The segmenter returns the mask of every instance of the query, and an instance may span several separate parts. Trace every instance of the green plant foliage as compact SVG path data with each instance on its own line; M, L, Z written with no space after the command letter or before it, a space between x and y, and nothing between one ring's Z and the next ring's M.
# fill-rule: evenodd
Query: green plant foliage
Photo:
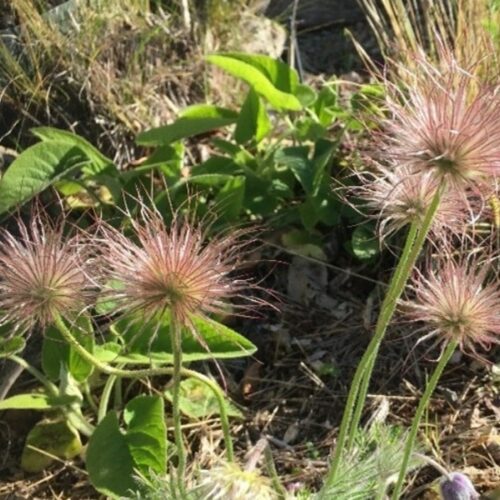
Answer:
M86 175L95 175L109 167L114 166L113 162L82 137L67 131L51 127L37 127L30 130L31 132L43 142L58 142L67 144L75 147L82 151L89 160L90 162L88 166L81 169Z
M94 352L97 358L105 362L128 363L149 365L153 362L163 364L172 364L173 360L170 331L170 323L167 316L163 321L163 326L158 329L156 325L152 323L146 325L129 318L123 319L114 324L113 331L120 336L126 349L115 343L108 343L101 345L96 345ZM233 330L222 324L208 318L197 316L191 318L195 331L195 335L184 329L182 342L183 358L184 362L189 362L210 359L228 359L252 355L257 350L254 344Z
M36 143L20 154L7 170L0 180L0 213L6 212L17 205L22 204L63 178L80 170L85 166L90 166L91 161L79 148L65 142L57 141Z
M231 110L211 105L195 105L186 109L175 122L169 125L148 130L142 133L137 136L137 143L146 146L158 146L167 145L176 141L208 132L235 123L238 117L237 113Z
M31 131L43 141L30 147L21 153L10 166L0 180L0 214L26 202L49 187L64 180L74 178L78 173L82 179L90 178L94 179L100 178L102 184L106 185L104 172L109 171L112 177L117 175L117 171L113 163L83 138L69 132L48 127L39 127ZM117 186L110 182L111 189L116 195L118 190Z
M0 401L0 410L39 410L43 411L50 410L70 404L75 401L74 397L64 395L56 397L47 395L42 393L33 393L29 394L19 394Z
M79 382L85 381L91 374L93 370L93 366L86 360L81 357L75 349L67 344L57 329L50 325L45 332L42 348L42 367L47 376L53 380L59 379L62 368L68 369L70 374ZM85 349L92 353L94 348L94 334L91 321L87 316L80 316L72 327L72 331L74 335Z
M398 472L402 458L406 434L396 427L392 427L381 424L376 424L366 430L360 431L353 450L344 454L336 481L326 491L322 490L318 496L313 498L323 499L354 500L364 500L370 498L384 498L386 490L390 484L390 480ZM411 467L414 468L421 463L416 457L412 462Z
M298 77L295 71L284 63L266 56L235 53L215 54L207 56L208 61L220 67L230 74L246 82L253 90L264 98L270 105L279 110L286 110L297 111L302 109L302 105L299 99L294 95L298 84Z
M11 338L0 338L0 358L7 358L18 353L23 351L25 347L26 343L25 339L20 336L16 336Z
M115 498L126 495L136 489L137 485L133 477L135 469L147 478L151 472L163 474L166 468L166 431L163 402L161 398L154 396L137 396L126 405L123 415L125 429L120 429L117 413L113 411L109 412L99 424L89 441L86 457L86 464L92 484L101 493Z
M380 251L380 244L373 231L365 225L363 226L359 226L354 230L351 241L352 249L353 253L361 260L368 260L376 256Z
M234 134L234 138L239 145L253 140L257 143L261 142L271 129L271 124L264 106L258 94L251 88L249 91L239 114Z
M82 449L82 444L78 432L71 427L65 420L52 421L44 420L37 423L33 429L28 434L21 458L21 467L26 471L31 473L40 472L50 465L54 460L53 456L63 459L70 459L78 455Z
M182 413L188 417L195 419L207 418L211 416L218 415L220 411L218 402L213 392L207 385L200 381L192 378L181 381L181 393L179 406ZM242 418L243 416L240 410L233 404L225 400L225 405L228 416ZM164 393L168 400L172 402L172 394L170 389Z

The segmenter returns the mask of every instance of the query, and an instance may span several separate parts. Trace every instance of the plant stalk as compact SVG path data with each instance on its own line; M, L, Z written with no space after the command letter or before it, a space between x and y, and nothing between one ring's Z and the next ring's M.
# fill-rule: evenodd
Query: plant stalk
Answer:
M320 498L326 499L326 493L334 482L347 438L348 442L352 445L364 405L369 384L377 353L388 326L394 314L396 306L417 259L421 252L439 204L444 184L441 184L428 208L420 228L414 222L410 228L403 252L384 299L374 334L356 370L349 392L338 436L331 467L328 473L323 487L320 493Z
M114 367L100 361L92 354L83 347L73 335L60 316L53 319L56 326L65 340L85 359L93 365L97 370L109 375L113 375L124 378L144 378L163 375L173 375L173 367L165 367L144 369L130 370ZM218 385L209 378L200 373L181 366L180 372L183 377L188 378L193 378L208 386L216 398L219 406L221 425L223 431L226 449L227 460L232 463L234 460L233 446L230 434L229 420L228 416L223 392Z
M408 465L416 439L421 419L446 365L455 351L458 344L458 340L453 340L448 343L439 361L420 401L413 419L411 429L406 443L402 462L397 482L392 495L392 500L398 500L400 496Z
M187 497L184 482L184 478L186 466L186 451L184 445L181 422L180 401L180 393L182 361L181 329L177 321L171 321L171 336L173 357L172 390L172 413L174 424L174 433L177 451L178 462L176 471L179 490L182 499Z

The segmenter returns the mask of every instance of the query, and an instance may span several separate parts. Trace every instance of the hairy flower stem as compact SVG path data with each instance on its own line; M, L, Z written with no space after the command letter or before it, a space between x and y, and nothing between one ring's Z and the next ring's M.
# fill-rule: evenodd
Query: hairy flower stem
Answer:
M182 361L181 328L177 321L171 321L171 336L173 357L172 392L172 413L174 424L174 432L177 451L177 475L179 491L182 499L187 497L184 482L184 478L186 466L186 451L184 445L181 423L180 400L180 393Z
M404 289L416 261L422 249L439 205L440 199L444 184L443 182L434 197L419 228L415 222L410 228L406 241L404 249L384 300L374 334L356 370L349 392L337 440L331 467L319 497L325 498L328 490L334 482L347 439L352 444L360 419L377 353L388 326L394 314L398 300Z
M115 383L119 377L116 375L110 375L106 381L101 395L97 418L99 423L103 420L107 413L110 396Z
M406 443L402 462L398 479L392 494L392 500L398 500L400 496L408 465L416 439L420 422L424 412L428 405L431 397L435 389L445 367L458 346L458 341L454 340L448 343L428 383L424 393L420 401L413 419L411 429Z
M55 316L54 322L64 339L86 360L94 366L97 370L109 375L113 375L123 378L132 378L136 379L164 375L173 375L174 370L173 367L166 367L130 370L114 367L102 362L83 347L73 335L60 316ZM225 403L224 395L218 385L209 378L198 372L185 368L181 366L180 373L182 377L189 378L193 378L205 384L213 393L217 400L219 408L221 424L225 442L227 459L228 462L234 462L234 457L233 446L230 434L229 421Z

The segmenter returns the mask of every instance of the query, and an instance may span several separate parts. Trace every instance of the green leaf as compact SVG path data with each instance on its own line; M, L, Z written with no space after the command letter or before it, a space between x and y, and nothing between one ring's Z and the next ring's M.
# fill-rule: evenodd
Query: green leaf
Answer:
M312 105L316 102L317 96L316 92L309 86L304 84L299 84L295 90L295 94L301 103L304 107L308 107Z
M379 253L379 243L377 238L372 230L365 226L359 226L353 231L351 242L352 246L352 250L356 257L362 260L367 260L372 258Z
M138 396L128 403L124 411L124 420L127 427L125 431L120 430L117 414L113 411L109 412L97 427L89 441L86 458L86 463L91 482L99 492L112 497L126 496L132 490L137 489L137 485L133 478L135 468L142 474L149 478L151 472L164 474L166 466L166 432L163 403L161 398L154 396Z
M114 331L121 335L129 352L117 352L116 345L111 349L105 344L101 346L96 345L94 351L95 356L102 361L119 363L144 364L158 363L163 364L173 364L173 359L170 335L170 325L167 317L159 330L154 324L145 324L137 322L134 318L124 318L113 325ZM210 359L227 359L252 355L256 350L255 345L247 339L228 327L210 319L197 316L191 318L198 339L187 330L183 331L182 345L183 357L184 362L189 362Z
M233 221L238 219L242 209L245 192L245 186L246 180L244 176L236 176L229 179L223 187L219 191L215 198L215 202L217 209L226 221Z
M24 338L20 336L16 336L11 338L0 338L0 359L8 357L16 354L24 350L26 343Z
M21 458L21 466L23 470L32 473L38 472L43 470L51 464L55 459L34 449L37 448L62 459L70 459L78 455L82 451L82 446L78 432L69 426L67 422L63 420L56 421L44 421L38 422L32 430L28 434Z
M264 106L258 94L251 88L244 102L237 121L234 136L237 143L243 144L252 140L258 143L268 134L271 128L271 124Z
M306 193L311 193L313 189L313 185L315 174L313 162L308 158L309 152L309 147L305 146L298 146L296 147L290 147L278 150L275 156L275 160L278 165L283 165L290 169L301 184Z
M228 53L229 54L216 54L207 56L207 60L223 69L230 74L244 81L260 95L268 101L270 105L278 109L284 109L297 111L302 109L302 105L298 98L293 94L297 85L297 75L293 70L283 63L264 56Z
M186 109L176 121L169 125L164 126L148 130L139 134L136 141L138 144L146 146L159 146L166 145L179 140L201 134L235 123L238 117L237 113L231 110L211 105L195 105Z
M38 143L28 148L15 159L0 180L0 214L18 205L26 202L56 182L91 163L87 156L76 146L63 142L50 141Z
M83 173L87 175L94 175L109 167L114 165L113 161L104 155L90 143L82 137L71 132L50 127L39 127L31 129L31 132L40 139L45 142L56 142L65 143L71 146L74 146L81 150L91 163L82 169Z
M181 412L192 419L200 419L220 414L220 410L218 401L213 392L207 385L200 381L192 378L181 381L179 407ZM234 417L242 418L243 416L240 410L228 400L224 400L224 404L227 414ZM172 401L172 390L167 390L165 395L169 401Z
M204 162L198 165L195 165L191 170L192 176L205 175L205 174L214 175L222 175L230 177L240 172L239 168L231 157L226 157L217 155L213 155Z
M90 438L86 455L86 466L92 485L102 494L115 498L126 495L136 489L137 485L133 478L134 474L134 462L125 437L120 430L116 412L110 411L99 424Z
M53 380L58 380L62 367L66 367L74 378L79 382L86 380L93 371L93 365L83 358L74 348L69 346L57 329L53 326L49 326L46 331L42 346L42 367L47 376ZM81 315L71 327L72 333L85 348L91 353L94 348L94 338L92 325L90 319L86 316Z
M14 409L19 410L49 410L70 404L74 402L74 398L67 396L54 397L41 393L33 393L29 394L19 394L0 401L0 410L10 410Z
M314 106L314 110L322 126L326 127L330 126L338 114L339 109L338 106L338 98L336 88L332 86L328 86L324 85L320 91Z
M215 54L219 56L243 62L256 69L261 73L278 89L283 92L291 94L295 94L299 85L299 78L297 72L287 64L277 59L272 58L266 55L258 54L253 54L232 52L232 53ZM208 56L209 61L212 56Z
M125 436L129 450L135 465L141 472L146 473L151 470L160 474L165 472L166 464L166 429L164 413L164 407L162 398L154 396L138 396L132 400L126 405L123 417L127 427L127 431Z

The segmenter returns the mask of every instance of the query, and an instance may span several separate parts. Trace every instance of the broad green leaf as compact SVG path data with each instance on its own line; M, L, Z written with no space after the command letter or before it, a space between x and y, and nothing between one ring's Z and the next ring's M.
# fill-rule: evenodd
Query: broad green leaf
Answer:
M94 175L111 166L114 166L113 161L105 156L96 148L84 138L71 132L50 127L38 127L31 129L31 132L43 141L46 142L60 142L79 148L86 156L90 160L90 164L82 169L83 173L90 175Z
M228 221L233 221L238 219L242 209L245 192L245 184L246 180L244 176L234 176L228 180L224 186L220 189L215 199L217 209L223 218Z
M58 380L62 366L67 367L72 376L78 381L81 382L87 379L93 371L93 366L86 360L82 358L74 348L70 347L55 327L49 326L46 330L42 346L42 367L47 376L54 380ZM71 328L73 334L78 340L89 352L93 352L94 344L93 329L90 319L85 316L80 316Z
M258 143L267 135L271 128L271 124L265 108L258 94L251 88L241 109L235 128L234 137L239 144L243 144L252 140Z
M160 474L165 472L166 464L166 454L167 450L166 443L166 430L163 401L160 397L152 396L138 396L128 403L125 408L123 416L127 429L125 436L129 450L135 465L141 472L146 473L151 470Z
M274 67L269 66L269 61L273 60L264 56L246 56L243 54L216 54L207 56L208 61L220 67L232 75L246 82L260 95L268 101L270 105L278 109L284 109L297 111L302 109L302 105L296 96L289 92L294 92L293 72L288 68L286 72L281 69L284 63L279 63L274 60ZM279 87L284 88L289 87L284 91ZM264 63L259 65L257 61Z
M298 84L295 90L295 94L301 103L304 107L308 107L312 106L315 102L317 98L316 92L310 86L303 84Z
M200 174L192 175L184 181L194 184L206 186L214 186L226 183L232 179L233 175L223 174L212 174Z
M73 397L66 396L54 397L41 393L33 393L29 394L19 394L0 401L0 410L10 410L14 409L21 410L48 410L70 404L75 401Z
M365 226L358 226L353 232L351 241L353 253L361 260L366 260L370 259L378 254L380 250L379 246L379 242L372 230Z
M231 110L211 105L195 105L186 109L176 121L169 125L151 129L141 133L137 137L137 143L146 146L159 146L166 145L179 140L208 132L235 123L238 117L237 113Z
M36 143L20 154L8 168L0 181L0 214L18 205L26 202L56 182L84 167L90 165L90 160L79 148L69 143L58 141Z
M14 355L24 350L26 343L24 338L20 336L16 336L11 338L0 338L0 359Z
M323 86L318 95L318 97L314 105L314 110L322 126L326 127L330 126L338 114L339 109L337 104L338 102L338 97L336 87L330 86Z
M305 146L298 146L296 147L290 147L279 150L274 157L277 164L285 166L290 169L301 184L306 193L312 193L315 174L314 165L312 161L308 158L309 152L309 147Z
M147 477L153 472L157 474L164 474L166 466L166 431L162 398L154 396L138 396L127 404L123 415L126 426L125 431L120 429L116 412L112 411L107 414L97 427L89 441L86 458L86 464L92 484L99 492L112 497L124 496L132 490L137 489L137 485L133 478L136 470Z
M28 434L21 458L21 466L23 470L32 473L42 471L55 460L49 456L38 451L35 448L42 450L51 455L64 459L70 459L78 455L82 451L82 446L78 432L70 427L66 421L62 420L56 421L44 421L38 422L32 430Z
M192 378L181 381L180 392L180 399L179 403L180 411L187 416L194 419L199 419L221 414L218 401L213 392L207 385L200 381ZM240 418L243 416L240 410L228 400L224 400L224 405L229 416ZM167 390L165 395L169 401L172 401L172 390Z
M115 333L121 334L128 352L119 352L113 343L111 350L107 344L101 346L95 345L94 354L100 361L108 362L139 364L149 364L153 363L166 364L173 364L169 322L166 318L163 325L159 330L154 324L145 324L130 318L124 318L113 325ZM227 359L252 355L256 350L255 345L247 339L228 327L211 319L195 316L191 318L197 337L193 336L189 331L184 330L182 342L183 360L187 362L209 359Z
M134 474L134 462L128 447L127 441L120 429L116 412L110 411L99 424L90 438L86 454L86 466L92 485L102 494L115 498L127 495L138 487L133 478Z
M203 163L194 166L191 170L191 175L194 176L209 174L207 175L217 175L232 176L240 172L239 166L235 164L233 158L217 155L213 155Z
M277 59L272 58L266 55L259 54L237 53L238 52L217 54L219 56L243 62L256 69L261 73L280 91L290 94L296 94L299 84L299 77L296 71L287 64Z

